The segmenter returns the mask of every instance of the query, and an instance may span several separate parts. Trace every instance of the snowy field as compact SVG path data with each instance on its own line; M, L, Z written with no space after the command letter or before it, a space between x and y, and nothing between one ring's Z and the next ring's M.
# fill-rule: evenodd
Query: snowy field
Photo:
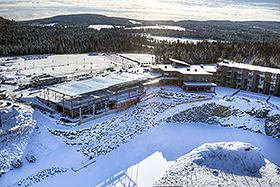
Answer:
M132 27L128 27L124 29L130 29L128 30L132 29L137 30L143 29L146 30L150 29L165 30L172 30L183 31L187 30L185 28L178 26L172 26L159 25L155 26L148 26Z
M40 75L45 73L50 74L54 76L66 76L73 77L77 75L88 73L92 72L93 74L105 71L107 68L112 67L117 70L123 68L128 68L128 66L133 66L137 63L130 61L128 61L122 58L115 54L102 55L102 54L97 55L81 54L74 54L72 55L33 55L20 57L0 58L0 78L4 79L10 82L24 83L28 83L31 77L35 75ZM147 55L143 54L143 58L148 59L152 60L153 55ZM142 58L141 54L138 55Z
M62 122L60 114L31 107L31 104L40 104L27 92L32 90L24 90L22 99L27 100L29 104L16 102L10 97L4 100L0 110L2 123L0 130L0 186L96 186L100 187L111 186L137 186L142 187L180 182L192 186L251 186L280 186L280 179L280 149L279 130L280 112L266 103L267 95L258 94L242 91L233 97L228 96L238 90L221 87L216 87L216 94L199 92L194 93L186 92L177 86L147 87L147 93L140 103L120 112L112 114L81 124ZM34 62L47 65L61 58L61 63L67 60L67 56L75 62L76 58L88 62L98 59L102 61L96 71L115 64L119 67L133 65L132 72L139 68L136 64L117 56L103 56L99 55L94 57L83 55L55 55L42 59L27 60L30 68ZM9 64L11 71L0 72L12 81L16 80L15 71L18 61L22 61L24 66L24 60L20 57ZM17 85L3 84L0 89L7 89L6 93L18 95ZM71 73L72 69L59 69L58 65L53 71L59 75ZM22 162L22 167L16 168L10 164L15 158L19 158ZM146 59L145 55L139 58L126 54L127 56L136 60ZM272 97L271 102L278 105L280 98ZM34 163L27 161L32 156L36 158ZM28 79L29 73L23 73L22 78ZM1 59L1 63L5 63L6 59ZM182 170L187 165L188 169Z
M115 27L112 25L89 25L88 28L94 29L100 31L102 29L111 29Z

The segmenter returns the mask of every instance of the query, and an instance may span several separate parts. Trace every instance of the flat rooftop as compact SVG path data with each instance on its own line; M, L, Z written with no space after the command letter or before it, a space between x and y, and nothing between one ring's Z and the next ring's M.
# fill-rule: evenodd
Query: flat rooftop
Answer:
M119 84L128 82L130 81L141 80L153 77L152 75L148 74L138 74L126 73L118 74L114 72L104 77L100 76L94 77L90 79L77 81L73 81L54 85L47 87L49 89L60 93L69 96L75 96L93 92L100 90L105 89L111 86Z
M192 65L189 67L177 67L177 68L172 65L162 64L160 64L156 66L152 66L153 69L157 68L157 67L163 71L176 72L178 72L185 75L211 75L213 74L207 71L208 69L210 72L210 67L211 67L211 71L214 71L215 67L213 66L210 66L209 68L206 66L201 67L200 65Z
M267 67L263 67L254 65L239 63L231 62L224 62L217 64L221 66L234 67L242 69L246 69L254 71L254 70L264 72L268 72L276 74L280 74L280 69Z
M180 64L184 66L188 66L187 67L191 66L191 65L183 61L170 58L169 60L175 63Z

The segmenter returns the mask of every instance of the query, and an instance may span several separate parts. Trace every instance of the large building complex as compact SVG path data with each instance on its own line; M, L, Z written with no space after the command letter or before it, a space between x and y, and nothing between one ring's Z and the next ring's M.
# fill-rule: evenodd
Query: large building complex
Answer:
M152 62L141 63L137 62L138 66L150 65L150 69L151 73L139 73L135 69L128 73L114 72L107 74L91 76L87 79L79 79L75 81L61 83L49 86L44 86L43 91L41 91L37 98L52 108L60 112L73 118L77 117L81 117L89 114L94 117L98 114L106 114L110 111L126 107L138 102L145 93L144 86L157 85L177 85L186 91L192 91L215 92L216 85L266 94L280 96L280 69L256 66L225 61L215 65L191 65L185 62L173 59L170 59L170 64L161 64L151 65ZM131 66L130 62L136 63L130 59L131 55L120 61ZM46 85L45 81L41 83L36 79L33 83ZM46 80L50 81L48 76Z
M177 85L183 88L184 90L189 91L189 90L194 91L215 91L216 84L213 83L213 75L216 71L216 66L212 65L190 65L184 62L178 60L170 59L173 65L169 64L160 64L153 66L151 66L151 71L155 73L159 73L163 76L159 78L158 78L161 84L166 84Z
M280 96L280 69L266 67L262 67L253 65L236 63L227 61L218 64L217 68L216 81L217 85L227 87L255 92L266 94L274 95L276 96Z

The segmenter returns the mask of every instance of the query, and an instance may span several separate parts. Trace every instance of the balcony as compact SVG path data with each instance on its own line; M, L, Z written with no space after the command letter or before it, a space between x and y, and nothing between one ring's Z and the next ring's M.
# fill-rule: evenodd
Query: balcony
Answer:
M263 84L259 84L258 87L258 89L262 89L263 88Z
M228 68L230 69L227 69L227 72L232 72L232 68Z
M238 79L240 79L238 80L242 79L242 75L238 75L237 78Z
M270 89L269 90L274 92L275 91L275 87L270 87Z
M260 76L262 78L266 77L265 76L265 73L261 73Z
M253 76L253 72L251 70L248 74L249 76Z

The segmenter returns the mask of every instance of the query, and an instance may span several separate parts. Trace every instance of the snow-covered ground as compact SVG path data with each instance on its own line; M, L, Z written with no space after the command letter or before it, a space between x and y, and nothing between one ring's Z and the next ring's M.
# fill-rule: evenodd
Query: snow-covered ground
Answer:
M193 178L186 183L193 182L193 186L207 184L215 186L222 185L227 185L245 186L259 184L263 186L279 186L280 180L280 158L280 141L277 133L268 131L269 127L278 123L278 116L280 112L266 103L267 95L255 94L248 92L241 92L231 98L222 96L233 94L235 89L216 87L216 94L210 93L186 93L181 88L174 86L164 86L147 88L147 93L140 103L125 110L78 125L67 125L59 120L62 116L37 109L25 104L15 102L10 98L4 100L0 111L2 120L0 150L0 169L2 173L0 179L0 186L100 186L138 186L143 187L156 185L166 176L170 176L171 166L177 171L178 165L196 164L193 171L187 177ZM210 157L205 150L214 151L233 158L239 157L244 163L242 167L249 169L254 166L257 176L245 175L246 171L239 168L233 168L229 165L217 162L218 157ZM105 68L113 63L120 64L120 67L131 65L128 60L123 61L121 57L106 57L99 55L98 59L105 63L101 68ZM17 85L1 85L1 89L7 89L8 95L17 94ZM209 165L209 162L192 162L200 155L204 155L207 161L212 159L218 166ZM11 167L11 162L15 157L19 157L23 163L22 167L18 168ZM33 94L29 95L28 90L24 90L22 98L29 102L35 103ZM67 61L67 55L48 56L57 62L60 57ZM37 159L34 163L28 162L25 157L32 155ZM8 77L15 72L2 70L2 74ZM280 98L272 96L271 101L276 104L280 102ZM45 62L46 58L41 60L31 60L30 64L35 61L39 64ZM88 58L95 59L84 55L77 55L79 59ZM16 69L17 61L9 66ZM243 149L250 147L248 154ZM62 69L55 68L58 74ZM70 55L70 59L75 57L76 55ZM63 73L68 71L66 67ZM179 179L182 175L176 175ZM28 78L26 73L23 77ZM207 98L211 100L200 100ZM128 57L133 58L133 54ZM253 161L248 163L248 159ZM51 59L47 62L52 63Z
M147 38L150 39L152 39L158 42L162 41L173 42L177 42L178 40L182 43L192 43L196 44L204 41L206 40L201 39L187 38L179 38L173 37L157 36L149 36L148 34ZM212 40L208 39L208 40L205 41L211 42L213 42L217 40Z
M132 27L128 27L124 29L136 29L134 30L145 29L143 30L151 29L166 30L172 30L183 31L187 30L185 28L178 26L168 26L162 25L159 25L155 26L148 26Z
M44 73L50 74L54 76L68 76L73 77L77 75L88 73L98 73L106 70L106 68L112 67L117 70L123 68L127 68L131 65L132 66L137 64L129 60L124 61L124 59L115 54L104 55L100 54L99 55L79 54L73 54L71 55L33 55L20 57L0 58L0 73L1 77L7 81L11 82L24 83L28 83L33 75L40 75ZM153 55L148 55L142 54L146 61L147 57L152 61ZM141 59L142 58L140 53L139 55Z
M279 186L280 182L279 178L280 172L280 168L266 159L260 149L248 143L238 142L223 142L219 143L206 143L176 160L174 164L164 175L160 180L156 182L155 186L229 186Z
M112 25L89 25L88 28L94 29L100 31L102 29L111 29L115 27Z

